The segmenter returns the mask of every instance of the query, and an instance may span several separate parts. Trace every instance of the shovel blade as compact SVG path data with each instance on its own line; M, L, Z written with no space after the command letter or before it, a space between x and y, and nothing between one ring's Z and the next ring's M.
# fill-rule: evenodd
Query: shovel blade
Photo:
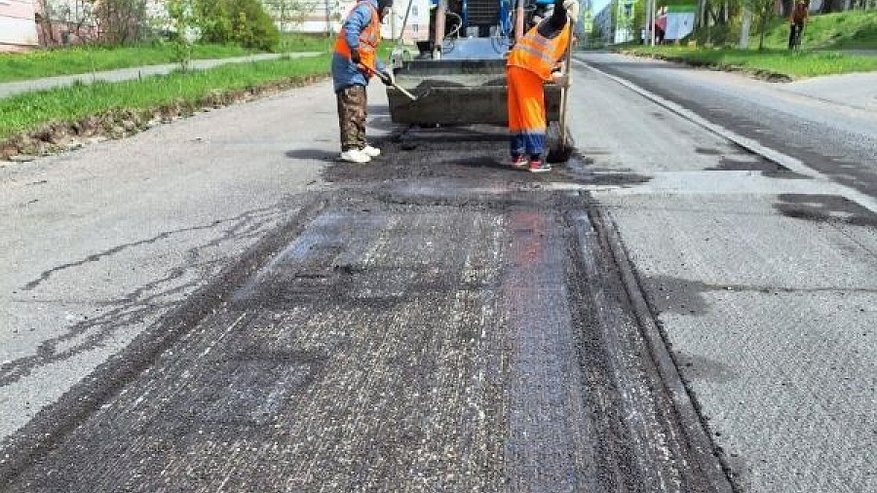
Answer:
M568 162L575 150L575 144L572 138L568 135L561 138L559 126L552 123L547 130L546 141L548 152L546 159L550 164L559 164Z

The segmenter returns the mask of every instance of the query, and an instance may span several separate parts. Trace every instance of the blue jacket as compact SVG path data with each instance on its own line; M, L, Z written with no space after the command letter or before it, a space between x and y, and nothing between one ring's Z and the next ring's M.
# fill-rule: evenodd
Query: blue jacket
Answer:
M336 53L333 55L331 68L335 92L354 85L366 86L369 82L364 73L350 60ZM362 31L371 20L371 10L365 5L358 4L351 12L343 24L346 31L346 40L351 49L357 48L359 44L359 38ZM385 65L376 58L376 69L382 72L386 71ZM377 10L377 0L364 0L369 2Z

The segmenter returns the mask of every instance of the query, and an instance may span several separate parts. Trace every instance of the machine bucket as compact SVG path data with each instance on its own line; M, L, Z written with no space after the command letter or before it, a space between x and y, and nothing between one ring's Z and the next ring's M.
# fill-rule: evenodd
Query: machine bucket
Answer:
M387 88L391 118L394 123L421 125L451 125L484 124L507 125L507 86L504 59L494 60L417 60L406 62L394 71L397 84L415 95L418 99L414 102L392 86ZM548 122L559 120L560 97L561 92L559 87L553 84L546 84L545 91Z

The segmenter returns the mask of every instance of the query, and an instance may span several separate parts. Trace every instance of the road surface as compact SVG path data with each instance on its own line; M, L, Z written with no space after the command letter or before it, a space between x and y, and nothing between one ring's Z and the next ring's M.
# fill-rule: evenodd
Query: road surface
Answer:
M877 230L865 160L855 184L799 156L795 171L750 153L723 136L585 66L578 66L572 103L579 156L545 177L508 169L504 132L494 128L402 129L390 125L379 89L372 91L372 127L386 155L368 167L334 164L337 134L331 90L325 83L157 128L123 141L96 144L77 152L0 169L3 252L0 403L4 455L0 456L0 491L870 491L875 489L875 335L877 323ZM585 60L607 71L627 70L624 59Z

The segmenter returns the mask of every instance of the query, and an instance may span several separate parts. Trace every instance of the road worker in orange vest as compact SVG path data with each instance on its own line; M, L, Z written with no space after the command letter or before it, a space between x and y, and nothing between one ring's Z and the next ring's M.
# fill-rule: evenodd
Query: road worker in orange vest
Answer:
M360 0L345 20L336 41L332 63L333 84L337 100L341 140L341 160L354 163L367 163L380 154L380 150L366 143L365 127L367 116L367 96L366 87L371 77L378 74L385 84L392 84L392 74L377 57L377 50L381 37L380 29L382 20L391 13L393 0Z
M551 80L567 89L569 83L568 78L555 70L566 52L572 32L572 24L568 19L577 19L579 12L579 0L556 0L552 10L516 43L509 54L507 65L508 99L507 98L512 167L538 173L550 171L551 167L543 159L547 126L543 84Z

